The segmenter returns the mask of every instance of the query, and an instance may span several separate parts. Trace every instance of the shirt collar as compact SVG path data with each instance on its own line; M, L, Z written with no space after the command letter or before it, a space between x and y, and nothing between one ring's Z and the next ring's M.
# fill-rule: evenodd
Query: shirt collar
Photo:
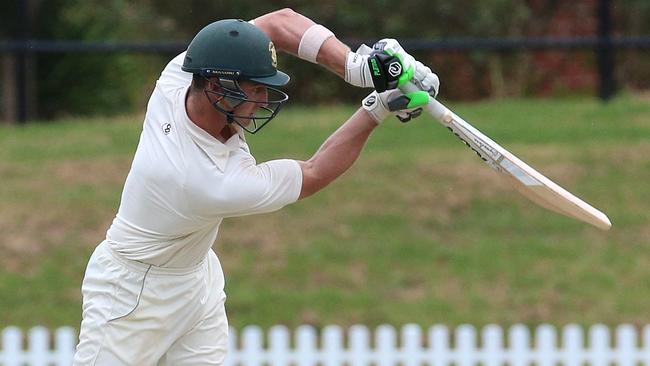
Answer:
M243 134L243 130L238 126L234 127L237 133L232 136L224 143L220 141L192 122L187 114L185 103L183 103L182 114L188 132L191 138L201 150L203 150L211 161L215 164L220 171L224 172L230 153L239 149L241 145L240 143L245 141Z

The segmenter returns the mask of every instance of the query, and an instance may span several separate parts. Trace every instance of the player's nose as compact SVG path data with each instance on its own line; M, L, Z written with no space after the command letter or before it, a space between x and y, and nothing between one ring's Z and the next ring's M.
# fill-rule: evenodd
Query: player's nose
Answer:
M268 105L268 90L267 88L263 88L262 95L260 100L264 102L262 105L263 107L267 107Z

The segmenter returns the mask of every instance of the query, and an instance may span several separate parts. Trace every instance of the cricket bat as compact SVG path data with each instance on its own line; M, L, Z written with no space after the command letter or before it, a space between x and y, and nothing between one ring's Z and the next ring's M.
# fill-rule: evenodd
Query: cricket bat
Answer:
M560 214L585 222L603 230L610 230L611 222L605 214L561 187L534 169L488 137L431 96L427 105L423 107L426 111L458 137L484 161L502 176L521 193L540 206ZM419 90L413 85L409 83L401 88L406 92Z

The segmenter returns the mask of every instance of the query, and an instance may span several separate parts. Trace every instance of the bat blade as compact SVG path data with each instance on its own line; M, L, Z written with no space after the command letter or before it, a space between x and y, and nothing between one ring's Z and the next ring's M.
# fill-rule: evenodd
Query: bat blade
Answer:
M603 230L610 230L611 222L605 214L558 185L521 160L478 130L435 99L431 98L425 109L435 118L445 126L470 148L483 160L503 177L522 194L540 206L560 214L577 219ZM414 87L410 85L406 89L411 92Z

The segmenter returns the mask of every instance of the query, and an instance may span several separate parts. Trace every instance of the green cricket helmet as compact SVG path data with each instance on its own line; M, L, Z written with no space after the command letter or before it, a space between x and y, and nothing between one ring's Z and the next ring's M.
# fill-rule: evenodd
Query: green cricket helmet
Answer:
M264 32L252 24L238 19L228 19L211 23L198 32L188 47L182 67L183 71L189 72L218 83L221 87L222 91L203 90L215 108L226 115L228 123L235 122L250 133L255 133L277 115L282 104L288 100L287 94L275 88L286 85L290 79L288 75L277 69L277 56L274 44ZM258 101L249 99L239 85L240 81L248 81L267 86L268 100ZM260 106L255 116L238 116L232 112L241 103L256 103ZM252 129L246 121L247 119L252 123Z

